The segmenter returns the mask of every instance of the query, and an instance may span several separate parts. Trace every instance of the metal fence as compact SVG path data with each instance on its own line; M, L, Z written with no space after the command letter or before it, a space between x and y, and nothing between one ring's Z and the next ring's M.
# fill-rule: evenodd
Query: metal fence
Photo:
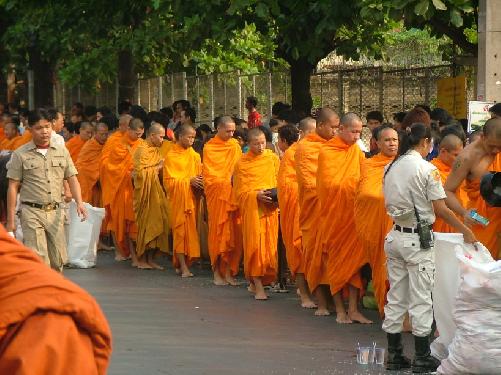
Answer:
M327 105L340 112L352 111L363 115L372 110L381 110L389 121L394 112L409 110L417 104L426 104L432 107L437 104L437 81L441 78L450 77L457 73L466 74L468 83L467 96L469 100L475 99L475 69L471 67L459 67L451 65L436 66L404 69L391 69L380 67L361 67L314 73L311 77L311 87L314 109ZM136 101L148 111L155 110L171 105L173 101L180 99L188 99L196 110L198 123L210 123L215 116L226 114L246 118L245 99L250 95L258 98L258 109L264 117L268 117L273 103L278 101L290 102L291 98L290 76L288 72L272 72L250 75L235 73L187 76L185 72L147 79L138 79L136 85ZM117 105L118 86L114 83L102 87L97 93L89 93L77 87L71 88L57 84L53 87L56 106L67 112L73 102L77 101L98 106L106 105L114 109Z

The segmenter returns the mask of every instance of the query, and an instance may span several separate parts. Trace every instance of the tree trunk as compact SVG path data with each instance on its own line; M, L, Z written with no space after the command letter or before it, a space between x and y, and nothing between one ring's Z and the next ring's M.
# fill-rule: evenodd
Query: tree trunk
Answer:
M118 59L118 77L119 91L118 95L119 97L119 102L126 100L130 101L131 103L135 103L135 89L136 77L133 56L131 50L124 50L119 52Z
M30 67L33 71L34 79L34 108L53 105L53 73L54 75L53 65L43 59L39 50L35 47L30 49L29 57Z
M314 67L306 58L301 58L298 60L291 59L289 62L290 66L292 101L292 108L301 115L310 115L313 104L310 89L310 79L312 71Z

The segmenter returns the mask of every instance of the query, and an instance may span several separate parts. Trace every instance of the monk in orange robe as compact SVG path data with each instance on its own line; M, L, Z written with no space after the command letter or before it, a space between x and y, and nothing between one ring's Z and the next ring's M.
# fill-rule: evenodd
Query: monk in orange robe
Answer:
M430 162L436 166L441 176L442 184L444 184L451 170L456 157L460 154L463 149L463 142L459 137L453 134L449 134L441 140L439 147L439 153L437 157ZM444 220L439 217L437 217L433 226L433 232L452 233L458 232L454 228L447 224ZM466 194L463 189L464 186L458 189L458 197L462 205L466 205L467 199Z
M480 138L466 146L456 159L444 186L447 195L446 202L448 207L463 218L465 224L471 227L476 238L489 249L494 259L501 258L500 249L501 243L499 238L501 231L501 207L490 207L480 195L480 180L487 172L501 172L501 118L491 118L484 124ZM465 182L464 187L468 197L468 203L465 209L456 195L463 182ZM486 218L491 222L485 227L470 217L470 210L476 210L478 214Z
M73 137L68 141L66 142L66 146L74 163L76 163L79 154L82 148L86 142L92 138L94 129L91 123L87 122L82 122L79 135Z
M176 141L167 150L164 162L163 177L163 182L166 193L169 216L169 223L172 230L173 242L173 262L177 272L184 278L193 276L189 268L192 262L200 257L200 243L196 224L197 220L196 214L200 195L203 190L203 180L201 174L202 168L200 156L192 147L197 132L191 125L181 125L176 132Z
M0 150L12 151L16 149L22 137L19 134L18 129L16 124L12 122L4 124L4 129L5 137L0 143Z
M327 270L330 290L334 297L338 323L351 323L355 321L362 323L372 323L358 311L358 292L362 287L360 269L368 262L368 258L354 231L355 227L355 198L361 175L361 166L365 159L364 154L356 143L360 138L363 123L355 113L347 113L342 118L337 136L325 143L320 152L318 161L317 182L317 189L321 206L320 213L320 228L316 246L320 249L327 259ZM348 287L349 293L349 307L347 313L344 307L342 296L343 287Z
M35 253L10 237L2 226L0 226L0 374L74 375L102 375L106 374L111 355L111 332L105 317L95 300L88 293L45 265Z
M255 294L255 300L265 300L269 297L265 293L264 286L276 281L278 264L277 253L279 223L277 205L273 191L277 186L277 178L279 166L278 156L272 151L266 148L266 141L265 134L258 127L248 131L249 152L243 155L236 165L234 175L234 196L239 208L242 221L243 242L244 250L244 268L245 276L250 283L249 290Z
M163 167L163 159L159 151L159 149L163 142L163 138L165 134L165 130L160 124L154 123L147 129L147 140L138 146L134 154L134 209L138 232L136 244L136 251L138 259L152 268L159 269L164 269L153 260L158 251L167 253L169 248L168 235L168 217L166 197L159 177L159 173Z
M20 147L25 144L29 143L32 139L32 136L29 125L25 128L24 132L18 140L17 138L17 141L14 147L16 149Z
M240 230L237 221L237 207L232 201L232 178L235 166L242 154L241 148L237 140L232 138L236 126L234 120L228 116L219 117L217 125L217 134L205 144L203 151L203 168L202 173L208 212L208 245L214 277L214 285L237 285L235 278L238 272L242 253Z
M298 194L300 210L299 220L302 237L302 244L304 260L304 268L307 284L316 297L318 305L315 315L320 316L329 315L328 305L332 299L328 287L328 282L326 268L326 260L321 251L315 251L317 232L320 221L319 213L320 207L317 192L317 184L316 177L318 165L318 155L323 144L334 136L339 125L339 117L331 108L324 108L319 111L317 118L317 125L314 133L310 133L299 142L296 149L295 160L298 185Z
M305 308L315 308L317 307L313 300L304 276L304 267L302 241L302 236L299 224L298 186L295 165L295 156L299 134L299 130L293 125L285 125L279 129L279 136L278 147L284 153L280 164L277 189L278 191L278 199L280 210L280 226L283 240L286 251L287 263L292 276L295 280L301 300L301 306ZM302 122L312 123L313 126L310 132L315 130L316 124L315 120L311 119Z
M103 203L107 204L110 214L108 228L111 232L117 250L116 259L118 261L126 259L130 256L132 257L132 266L140 268L150 268L146 263L138 261L134 249L133 242L137 233L133 205L133 187L132 183L133 161L133 155L137 148L143 141L141 137L144 131L144 127L143 122L139 119L135 118L130 121L128 131L122 136L121 141L114 143L114 149L108 154L106 159L101 158L101 166L100 181L103 188L106 186L107 192L110 196L106 202L103 198Z
M380 126L377 130L375 138L379 153L369 159L364 160L362 164L360 181L355 201L355 227L358 238L366 253L371 267L374 292L380 314L383 316L387 290L386 256L384 250L384 238L391 228L392 221L386 212L382 187L384 171L384 167L392 161L398 152L398 133L390 127Z
M78 172L77 176L81 187L82 197L82 201L89 203L95 207L101 207L101 193L99 183L100 160L102 151L108 136L108 126L103 123L98 123L96 126L96 131L94 137L87 142L85 144L80 152L77 160L75 166Z

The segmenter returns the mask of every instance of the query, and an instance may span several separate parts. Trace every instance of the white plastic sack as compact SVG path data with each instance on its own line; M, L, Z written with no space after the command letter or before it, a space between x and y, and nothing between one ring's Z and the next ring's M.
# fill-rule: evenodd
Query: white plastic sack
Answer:
M88 215L88 219L82 222L76 211L76 204L73 200L69 205L69 220L68 253L68 262L70 266L80 268L88 268L96 266L97 244L99 239L101 224L105 214L105 208L95 208L86 202L85 205Z
M455 333L451 343L448 348L449 356L442 361L437 373L442 374L501 374L501 261L494 261L487 249L483 246L476 251L472 250L471 245L456 245L455 250L459 266L460 281L453 314L456 327Z

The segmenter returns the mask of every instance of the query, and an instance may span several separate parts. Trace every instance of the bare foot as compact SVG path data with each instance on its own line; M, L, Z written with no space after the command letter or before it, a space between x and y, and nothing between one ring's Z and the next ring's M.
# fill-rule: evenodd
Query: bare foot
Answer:
M143 261L139 261L139 259L135 264L138 269L143 269L148 270L153 269L153 267L147 263Z
M101 241L100 240L97 247L97 250L111 251L116 249L112 246L109 246L104 243Z
M268 297L264 291L257 291L254 297L256 301L257 300L267 300L268 298Z
M231 277L226 277L226 281L227 283L228 284L232 286L239 286L239 284L238 282L235 278L230 276Z
M316 304L311 300L308 299L303 301L302 300L301 307L308 309L310 309L317 308L317 304Z
M350 319L346 313L338 313L336 318L336 322L340 324L349 324L354 323Z
M221 286L228 285L228 284L222 277L219 272L215 271L213 277L214 275L213 281L214 285L219 286Z
M176 268L175 271L175 272L177 275L181 275L181 269L180 268Z
M161 270L164 270L164 267L153 261L148 261L150 262L146 262L154 269Z
M181 275L182 278L187 278L194 277L194 274L188 271L189 272L183 272Z
M350 312L348 313L348 317L351 321L362 324L370 324L374 323L370 320L366 318L358 311L353 311L355 312Z
M247 289L249 292L255 294L256 292L256 288L254 284L250 284Z
M115 256L115 260L120 262L121 261L125 261L130 259L130 257L125 257L118 253L116 253Z
M329 316L330 314L329 310L325 309L321 308L323 309L318 308L315 312L314 315L317 316Z

